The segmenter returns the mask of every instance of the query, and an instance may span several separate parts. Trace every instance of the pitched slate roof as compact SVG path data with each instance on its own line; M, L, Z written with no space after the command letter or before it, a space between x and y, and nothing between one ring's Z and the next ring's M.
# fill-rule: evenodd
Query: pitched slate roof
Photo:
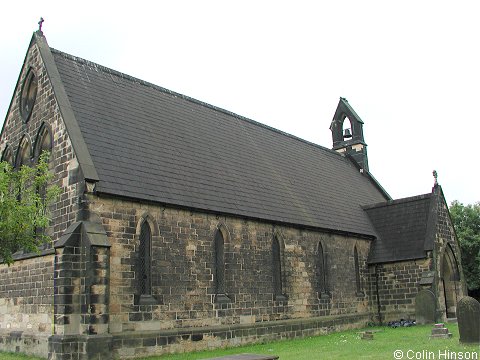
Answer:
M433 242L430 238L429 224L432 222L432 218L435 213L432 208L434 204L434 195L430 194L423 195L390 201L364 207L365 211L371 221L379 236L375 241L371 249L369 257L369 263L382 263L396 261L425 258L427 250L433 250Z
M361 174L352 162L335 152L229 112L62 52L50 48L64 90L99 179L95 188L99 194L109 194L173 205L272 221L371 236L376 235L361 205L383 201L389 198L369 174Z

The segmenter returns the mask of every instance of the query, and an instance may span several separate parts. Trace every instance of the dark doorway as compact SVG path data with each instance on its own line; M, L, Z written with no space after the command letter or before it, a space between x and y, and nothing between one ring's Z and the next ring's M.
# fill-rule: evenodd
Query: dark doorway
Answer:
M443 256L442 273L442 279L444 296L446 317L449 318L456 318L456 307L458 299L459 294L460 280L458 268L456 260L453 251L448 244Z

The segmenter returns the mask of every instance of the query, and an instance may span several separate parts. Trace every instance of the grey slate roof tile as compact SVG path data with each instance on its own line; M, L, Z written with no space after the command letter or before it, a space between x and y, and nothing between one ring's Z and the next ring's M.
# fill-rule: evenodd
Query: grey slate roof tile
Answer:
M382 263L395 261L425 258L426 255L425 248L429 218L431 214L430 210L432 198L432 193L418 196L386 202L364 207L365 211L368 215L379 236L375 241L371 249L369 260L370 263Z
M335 152L215 107L52 49L52 54L77 122L100 179L96 187L98 192L154 202L286 223L372 236L376 233L361 206L386 200L382 192L347 159Z

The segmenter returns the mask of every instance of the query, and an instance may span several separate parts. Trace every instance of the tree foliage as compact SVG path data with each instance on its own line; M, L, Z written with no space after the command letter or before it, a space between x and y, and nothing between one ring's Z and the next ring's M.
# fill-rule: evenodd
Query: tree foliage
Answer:
M480 289L480 203L465 205L457 201L452 201L450 208L450 212L451 216L461 248L463 270L465 275L468 289L471 290Z
M40 157L38 164L33 167L23 166L19 169L15 169L9 164L5 162L0 162L0 260L9 265L13 262L13 254L21 249L27 252L38 252L41 245L52 240L42 231L48 227L50 220L49 207L58 195L60 190L57 186L47 186L53 176L48 170L48 153L44 152Z

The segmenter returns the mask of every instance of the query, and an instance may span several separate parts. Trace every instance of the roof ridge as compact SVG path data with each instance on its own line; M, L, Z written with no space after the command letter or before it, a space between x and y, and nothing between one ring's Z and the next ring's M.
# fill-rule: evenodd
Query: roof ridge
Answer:
M225 114L249 123L253 125L258 126L309 145L339 156L343 158L345 157L336 151L286 132L238 114L222 108L194 98L168 89L163 87L110 68L80 57L78 57L50 47L52 53L58 54L70 60L93 67L97 68L106 73L112 75L143 85L183 99Z
M420 200L424 200L432 197L432 193L428 193L424 194L408 197L398 199L390 200L383 202L368 205L362 206L362 210L367 210L375 208L384 207L388 206L401 204Z

